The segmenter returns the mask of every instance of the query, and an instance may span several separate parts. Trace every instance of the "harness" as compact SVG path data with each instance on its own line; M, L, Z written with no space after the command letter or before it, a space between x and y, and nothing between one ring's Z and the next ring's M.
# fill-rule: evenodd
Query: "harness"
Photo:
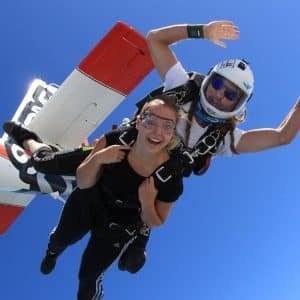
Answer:
M195 72L188 72L189 80L184 84L171 89L167 91L164 91L164 86L161 86L155 89L135 104L138 108L137 115L145 103L153 99L158 95L170 95L175 96L177 100L177 104L179 107L187 103L197 99L198 101L199 95L199 91L203 80L205 76L199 73Z
M154 179L155 185L159 191L163 186L165 184L174 177L182 176L181 175L182 166L180 162L171 155L170 154L170 159L161 165L158 169L154 171L152 175ZM114 208L140 209L140 206L134 201L127 201L116 197L110 187L102 183L101 188L103 192L104 192L108 199L108 203L109 207ZM135 142L137 135L137 131L133 124L129 122L129 124L119 129L120 131L115 142L116 144L125 145L131 145Z
M122 234L125 234L125 236L134 237L137 235L139 229L142 228L143 224L142 222L137 222L136 224L128 225L124 225L114 222L109 222L108 225L108 229L115 232Z
M181 174L182 170L182 166L181 162L177 158L172 160L172 155L169 160L159 167L152 175L154 179L155 185L158 190L167 182L172 179L173 176L177 176ZM108 223L108 229L113 232L117 234L131 239L134 238L139 234L146 236L150 235L150 228L147 226L140 220L130 225L124 225L120 224L113 220ZM137 204L133 205L132 204L115 197L111 191L102 186L102 190L108 198L107 204L111 209L118 208L138 209L139 213L141 208Z
M224 126L219 126L211 125L203 135L199 139L193 148L189 148L181 144L179 149L176 149L175 155L177 156L180 161L182 165L182 172L183 176L188 177L193 173L196 175L203 175L209 168L212 156L215 155L218 148L220 144L223 140L229 129L228 127Z
M197 175L202 175L207 171L210 165L211 157L216 154L217 148L224 139L225 136L230 129L230 128L228 123L217 124L213 123L208 125L208 129L199 139L193 148L188 147L182 143L174 150L170 153L182 164L182 175L186 177L190 176L192 172ZM167 91L164 91L164 87L162 86L152 91L137 103L138 110L136 114L138 114L145 103L155 98L156 96L161 94L166 95L171 95L176 97L176 104L180 107L187 103L191 103L192 105L199 101L199 93L203 80L205 76L196 72L189 72L189 80L184 84L176 87Z

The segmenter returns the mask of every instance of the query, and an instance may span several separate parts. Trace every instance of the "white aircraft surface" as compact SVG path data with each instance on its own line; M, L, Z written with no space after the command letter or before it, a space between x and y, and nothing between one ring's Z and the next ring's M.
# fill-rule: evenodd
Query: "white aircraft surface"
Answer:
M117 23L71 73L61 85L49 84L39 79L33 80L26 94L11 120L21 123L38 134L45 142L58 145L63 149L72 149L79 146L124 99L143 79L153 68L152 62L145 39L141 34L131 27L121 22ZM22 148L12 142L5 133L0 140L0 235L5 233L9 227L31 201L40 193L50 194L54 197L59 197L70 194L76 184L74 177L60 176L48 176L38 172L30 165L30 154L25 152Z

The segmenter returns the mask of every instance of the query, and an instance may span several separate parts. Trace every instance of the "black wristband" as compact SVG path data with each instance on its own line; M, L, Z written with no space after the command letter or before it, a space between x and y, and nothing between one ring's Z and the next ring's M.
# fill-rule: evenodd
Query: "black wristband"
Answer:
M189 38L204 38L204 33L203 29L204 25L198 24L196 25L187 25L187 34Z

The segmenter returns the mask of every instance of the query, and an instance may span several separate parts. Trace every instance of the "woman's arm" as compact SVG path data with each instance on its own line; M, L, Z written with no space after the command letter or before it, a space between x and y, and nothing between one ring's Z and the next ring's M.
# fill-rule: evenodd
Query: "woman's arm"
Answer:
M262 151L271 148L291 143L296 136L299 130L300 126L300 97L296 102L296 103L282 122L277 128L270 128L250 130L243 134L239 142L236 147L237 153L245 153Z
M101 164L98 163L100 162L95 162L96 158L95 154L99 151L106 147L106 140L104 135L100 137L100 138L95 145L94 149L92 151L78 167L76 171L76 178L78 187L82 189L90 187L93 185L92 183L96 182L98 179L100 175L100 170Z
M144 223L151 227L161 226L166 220L172 208L173 203L171 203L160 201L156 198L157 194L157 190L154 185L154 180L152 176L144 181L140 186L138 191L140 203L142 208L141 217Z
M112 163L119 162L123 160L125 156L125 152L122 150L128 150L131 148L127 146L117 145L112 145L106 148L106 140L104 135L98 141L93 150L86 158L78 167L76 173L77 184L80 189L83 189L91 187L96 183L101 175L101 168L103 164L107 164Z
M167 72L177 61L175 53L171 50L169 46L181 40L189 38L187 30L187 24L179 24L160 28L152 30L147 34L147 40L152 59L155 66L162 80L164 80ZM229 39L234 40L239 37L239 32L238 27L234 25L231 21L216 21L208 23L203 25L203 38L207 38L217 45L222 47L226 47L226 44L220 39Z

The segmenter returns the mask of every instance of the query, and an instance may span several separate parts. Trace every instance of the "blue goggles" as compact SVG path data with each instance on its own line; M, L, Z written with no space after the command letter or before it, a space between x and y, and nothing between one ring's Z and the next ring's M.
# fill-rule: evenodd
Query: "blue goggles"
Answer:
M211 86L216 90L219 90L224 89L224 96L230 101L236 101L238 100L240 96L240 92L238 90L234 90L225 85L226 79L218 75L214 75L211 79L210 82Z

